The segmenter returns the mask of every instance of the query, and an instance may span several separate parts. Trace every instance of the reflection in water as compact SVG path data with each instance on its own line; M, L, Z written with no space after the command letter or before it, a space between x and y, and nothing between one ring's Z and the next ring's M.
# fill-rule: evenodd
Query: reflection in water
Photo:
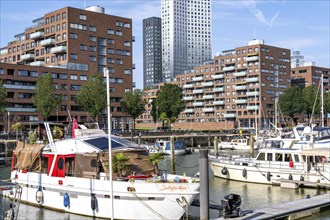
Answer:
M280 203L299 199L303 198L307 195L313 196L327 193L327 191L321 190L304 188L294 189L286 189L276 186L258 184L254 184L235 181L231 181L215 177L214 177L210 169L209 174L209 196L211 203L220 204L225 195L232 193L240 195L242 200L241 208L244 210L252 210L272 204ZM21 204L19 214L19 219L24 220L30 220L31 218L41 220L47 219L80 220L91 220L94 218L49 210L37 207ZM181 156L176 156L175 160L176 164L176 173L181 174L185 173L190 176L193 176L198 170L198 156L198 152L189 155ZM320 214L315 215L303 220L330 220L330 211L325 211ZM0 197L0 216L2 216L3 212L9 208L10 201L8 199ZM167 155L160 165L160 169L165 170L169 173L170 169L170 157ZM9 179L9 168L0 168L0 179ZM189 216L199 216L199 208L195 207L189 207ZM210 214L210 218L218 217L219 212L211 209Z

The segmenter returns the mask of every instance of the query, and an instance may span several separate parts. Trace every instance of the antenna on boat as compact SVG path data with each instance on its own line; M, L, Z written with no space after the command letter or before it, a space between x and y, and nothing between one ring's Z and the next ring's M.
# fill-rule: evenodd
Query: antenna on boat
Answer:
M324 127L324 99L323 94L324 96L323 92L324 94L323 87L323 75L322 73L320 82L321 84L321 126Z
M52 152L55 152L56 150L55 146L51 132L50 127L48 122L44 122L45 127L47 135L49 142L49 143L51 147Z

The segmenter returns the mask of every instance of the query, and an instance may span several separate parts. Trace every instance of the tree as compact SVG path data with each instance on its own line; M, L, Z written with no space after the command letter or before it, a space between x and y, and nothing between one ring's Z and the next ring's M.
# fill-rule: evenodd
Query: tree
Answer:
M140 116L145 110L146 101L145 100L143 97L143 92L140 90L134 90L134 92L126 92L123 100L121 103L122 110L128 114L133 118L133 129L135 129L135 122L136 118Z
M161 152L160 152L153 154L149 154L147 160L149 162L153 165L154 169L154 174L157 174L158 176L159 170L158 165L161 160L165 158L164 157Z
M16 123L11 126L11 130L15 131L16 133L16 141L18 138L18 131L23 139L23 134L22 132L25 127L21 122L18 122Z
M182 89L178 85L165 83L161 88L158 94L157 100L158 106L158 110L160 114L159 118L164 112L166 114L168 121L167 119L168 126L170 122L171 123L175 122L175 121L179 116L181 112L185 109L186 105L185 101L182 98Z
M6 90L3 86L2 80L0 80L0 114L4 113L8 104L6 100Z
M299 86L295 86L287 89L285 91L282 95L279 96L279 105L283 114L288 116L292 119L292 123L294 123L294 116L303 112L304 106L302 94L302 90Z
M324 105L325 109L324 112L326 113L330 113L330 92L328 92L324 94L324 101L325 107Z
M113 156L112 157L112 164L114 172L116 172L118 173L120 177L122 177L124 172L125 172L128 166L128 162L130 159L131 158L125 155L122 152L117 154Z
M77 98L77 102L85 111L89 112L90 115L95 121L97 116L102 110L106 108L107 102L106 84L103 82L102 78L96 75L92 75L86 83L82 85L78 93Z
M61 102L61 95L54 93L56 92L56 88L53 82L51 74L48 73L47 75L39 77L35 87L35 94L32 99L34 104L37 108L37 111L42 114L43 118L47 121L47 120L50 115L52 111L54 111Z

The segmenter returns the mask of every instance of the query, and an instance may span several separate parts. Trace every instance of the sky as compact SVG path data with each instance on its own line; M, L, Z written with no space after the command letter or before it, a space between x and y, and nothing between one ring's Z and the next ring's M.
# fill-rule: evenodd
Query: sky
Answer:
M212 50L213 56L222 51L246 45L253 38L265 40L265 44L294 50L297 49L304 55L307 62L315 62L317 66L330 68L330 36L329 32L330 26L330 0L212 0ZM161 17L161 0L109 0L105 1L89 0L72 0L68 1L60 0L0 0L0 47L5 47L9 41L13 40L15 34L23 33L26 27L31 26L34 19L42 17L46 13L68 6L82 9L94 5L98 5L105 8L106 15L108 14L130 18L133 20L133 34L137 40L133 44L133 62L136 66L133 77L134 82L136 82L136 88L143 89L143 55L142 20L146 18L154 16Z

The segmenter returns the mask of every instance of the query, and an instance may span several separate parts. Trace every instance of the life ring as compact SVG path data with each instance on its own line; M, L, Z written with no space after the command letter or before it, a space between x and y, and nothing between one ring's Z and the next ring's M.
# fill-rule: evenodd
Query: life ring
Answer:
M245 179L247 176L247 170L244 168L242 172L242 175Z
M228 174L228 170L225 166L221 171L221 172L223 175L227 175Z
M270 172L267 172L267 176L266 176L268 181L272 180L271 179L271 175Z

